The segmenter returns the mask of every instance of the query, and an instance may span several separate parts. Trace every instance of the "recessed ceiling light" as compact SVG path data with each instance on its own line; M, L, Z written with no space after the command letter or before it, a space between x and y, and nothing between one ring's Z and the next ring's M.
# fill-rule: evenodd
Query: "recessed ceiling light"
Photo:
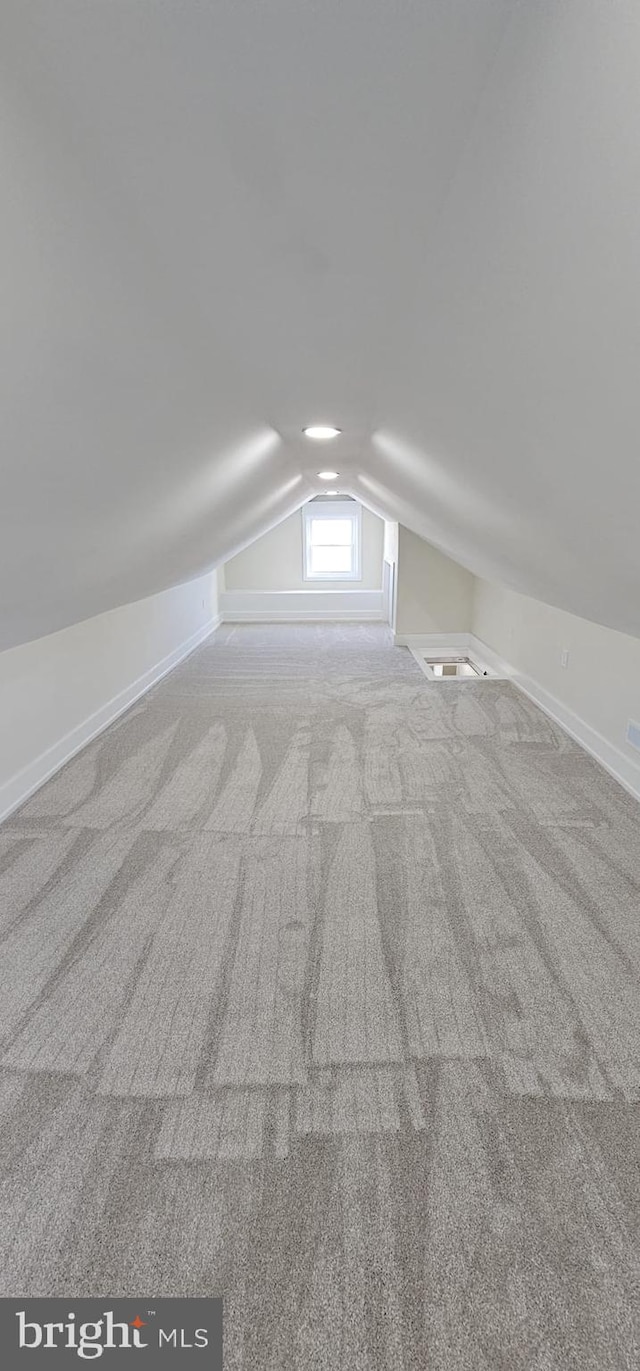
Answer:
M326 494L330 496L337 496L339 492L338 491L337 489L330 489L326 491Z
M341 430L333 426L327 425L313 425L303 428L304 435L311 439L322 441L331 439L339 435Z
M339 473L335 471L321 471L317 473L318 478L322 480L332 481L338 478Z

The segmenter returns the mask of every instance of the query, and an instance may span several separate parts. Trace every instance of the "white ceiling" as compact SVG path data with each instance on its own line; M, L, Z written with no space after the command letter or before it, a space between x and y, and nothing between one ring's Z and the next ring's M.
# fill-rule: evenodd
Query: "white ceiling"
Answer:
M319 466L337 466L343 488L423 535L473 570L590 618L640 635L640 459L640 5L634 0L155 0L3 0L0 14L2 213L0 231L3 448L0 520L1 646L11 645L193 576L236 551L315 492ZM313 420L335 422L345 431L336 444L311 447L299 430Z

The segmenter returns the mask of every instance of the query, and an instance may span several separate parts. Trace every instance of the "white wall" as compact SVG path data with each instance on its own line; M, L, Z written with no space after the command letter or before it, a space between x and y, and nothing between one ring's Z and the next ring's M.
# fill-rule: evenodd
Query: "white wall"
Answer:
M55 633L0 653L0 818L7 813L92 736L201 639L217 621L217 577L215 571L196 580L85 620Z
M302 511L298 510L226 563L224 569L224 582L226 591L310 591L314 586L303 578L303 554ZM381 590L382 581L384 522L363 506L362 511L362 580L356 583L361 590ZM354 580L331 581L331 587L354 590Z
M640 792L640 753L627 742L625 735L629 718L640 724L640 639L599 625L483 580L476 580L472 630L476 637L493 649L524 681L525 686L533 682L604 741L605 747L582 731L586 744L599 750L599 756L632 788ZM566 649L569 655L567 669L561 667L561 653ZM573 728L571 717L563 722ZM620 753L619 760L609 749Z
M471 627L474 587L474 577L465 569L402 525L399 529L398 548L395 631L398 636L434 633L452 633L469 631Z
M399 532L399 525L397 521L385 519L384 524L383 557L383 611L385 620L395 634L396 629L397 571Z
M398 558L399 526L398 522L393 520L385 519L384 524L384 531L383 554L384 560L392 564L396 563Z

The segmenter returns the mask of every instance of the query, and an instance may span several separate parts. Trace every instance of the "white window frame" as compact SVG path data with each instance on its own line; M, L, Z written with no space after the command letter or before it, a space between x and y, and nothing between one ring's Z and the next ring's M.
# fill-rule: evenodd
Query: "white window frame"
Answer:
M309 502L302 508L303 536L303 580L307 582L348 581L362 581L361 549L362 543L361 533L362 517L361 505L355 501L326 500ZM354 571L350 572L335 572L313 573L309 572L311 543L310 539L310 520L323 519L350 519L353 524Z

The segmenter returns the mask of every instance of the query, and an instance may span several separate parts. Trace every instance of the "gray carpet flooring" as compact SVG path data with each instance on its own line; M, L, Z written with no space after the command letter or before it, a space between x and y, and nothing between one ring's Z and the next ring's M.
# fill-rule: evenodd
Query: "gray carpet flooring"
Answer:
M600 768L530 703L504 681L432 684L380 626L227 626L71 762L0 829L1 980L0 1293L8 1295L224 1295L227 1371L601 1371L640 1366L640 809Z

